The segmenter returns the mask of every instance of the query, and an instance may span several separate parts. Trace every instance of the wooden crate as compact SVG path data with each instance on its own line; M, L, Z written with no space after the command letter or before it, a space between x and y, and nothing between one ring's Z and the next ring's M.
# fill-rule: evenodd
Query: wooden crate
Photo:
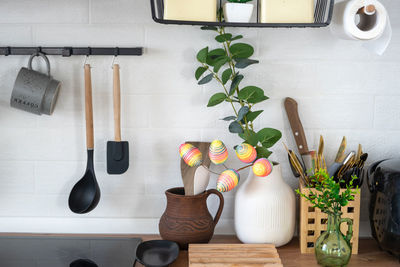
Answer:
M314 253L314 249L316 241L322 232L323 233L327 228L327 215L316 208L312 208L310 203L304 198L300 196L300 228L299 232L300 238L300 245L301 253ZM351 240L352 248L352 254L358 254L359 233L360 211L360 204L361 190L354 197L354 201L350 201L348 205L342 208L342 218L349 218L353 220L353 236ZM300 191L306 195L310 192L301 182L300 185ZM342 233L347 234L347 224L342 222L341 229ZM341 189L342 193L345 189Z
M189 244L189 267L243 267L247 266L256 267L283 267L281 260L275 246L271 244Z

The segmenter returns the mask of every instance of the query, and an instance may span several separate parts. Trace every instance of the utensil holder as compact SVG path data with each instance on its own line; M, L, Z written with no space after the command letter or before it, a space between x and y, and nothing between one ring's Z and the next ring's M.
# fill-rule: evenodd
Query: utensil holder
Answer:
M327 218L329 217L318 208L313 208L311 203L310 203L304 198L300 196L300 228L299 232L300 240L300 249L302 254L314 253L314 249L316 241L322 232L323 233L327 228ZM342 218L350 218L353 222L353 236L351 240L352 250L352 254L358 254L359 234L360 212L360 208L361 190L359 190L358 194L354 195L354 200L349 202L349 204L341 209L342 214ZM315 189L309 189L300 181L300 192L306 195L309 195L311 190L316 193ZM347 232L347 224L341 224L341 232ZM341 193L346 189L341 189L340 192Z

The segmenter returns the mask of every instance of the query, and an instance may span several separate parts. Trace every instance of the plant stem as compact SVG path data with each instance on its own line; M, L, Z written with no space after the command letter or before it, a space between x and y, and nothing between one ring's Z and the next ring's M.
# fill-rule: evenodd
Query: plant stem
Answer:
M229 65L231 69L232 73L232 77L235 77L236 73L235 65L233 63L233 58L230 52L230 41L225 41L223 44L225 52L228 56L230 60L229 61ZM248 133L249 131L249 124L247 120L246 115L244 118L245 125L245 129ZM219 34L226 34L224 27L219 27ZM239 99L239 104L240 102L241 107L245 106L245 105L241 99ZM237 86L236 89L236 93L239 94L239 86ZM254 130L253 125L251 123L250 127L253 132ZM249 112L251 108L249 104ZM242 123L240 122L239 122L240 124Z
M252 164L245 166L237 170L237 172L238 172L254 165Z
M218 76L217 73L216 73L209 68L206 64L202 63L203 67L206 67L208 71L210 71L213 75L213 76L222 86L223 87L226 94L228 98L227 98L228 100L231 104L236 116L238 116L238 113L233 103L233 101L230 97L228 92L225 86L221 80Z

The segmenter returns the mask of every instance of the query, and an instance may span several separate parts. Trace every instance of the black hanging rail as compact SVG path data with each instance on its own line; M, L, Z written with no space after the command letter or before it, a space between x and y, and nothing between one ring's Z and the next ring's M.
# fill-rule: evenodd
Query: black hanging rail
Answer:
M0 47L0 55L6 55L4 56L15 55L31 55L37 53L42 53L46 55L60 55L64 57L75 56L75 55L82 56L139 56L143 55L143 47Z

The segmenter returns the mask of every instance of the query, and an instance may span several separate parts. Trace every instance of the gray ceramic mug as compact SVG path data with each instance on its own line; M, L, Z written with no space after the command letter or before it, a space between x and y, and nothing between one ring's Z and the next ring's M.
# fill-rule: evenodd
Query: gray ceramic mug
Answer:
M38 53L31 56L28 63L28 68L23 67L19 72L15 82L11 97L10 103L12 107L40 115L43 114L52 115L57 99L61 83L50 76L50 64L48 58L42 53ZM47 74L36 71L32 69L32 62L34 57L42 57L45 61L47 68Z

